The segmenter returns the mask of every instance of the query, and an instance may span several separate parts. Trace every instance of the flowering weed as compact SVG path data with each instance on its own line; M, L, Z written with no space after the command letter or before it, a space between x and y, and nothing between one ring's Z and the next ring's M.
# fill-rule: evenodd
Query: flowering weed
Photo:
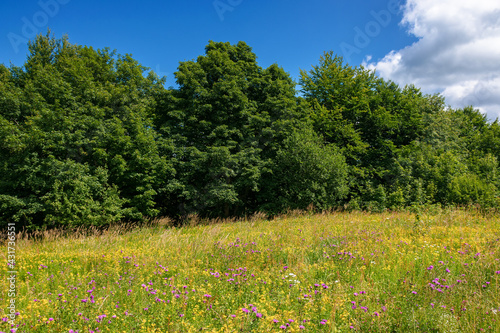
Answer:
M412 214L403 213L345 213L287 216L266 220L239 221L175 228L156 226L122 232L112 229L100 234L83 236L48 237L35 241L22 236L18 241L18 289L16 326L11 327L6 314L7 294L1 294L0 331L37 332L225 332L373 331L498 332L500 315L500 224L497 218L456 211L429 217L426 223L426 232L415 234ZM1 279L0 288L7 291L7 280ZM2 265L3 277L9 269L7 265Z

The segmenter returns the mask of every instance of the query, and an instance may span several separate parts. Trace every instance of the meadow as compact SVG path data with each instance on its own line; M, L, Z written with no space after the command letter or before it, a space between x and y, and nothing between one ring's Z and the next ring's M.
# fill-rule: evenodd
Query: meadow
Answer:
M16 245L17 294L15 327L11 327L6 310L8 299L7 292L1 293L0 332L117 332L360 332L500 332L500 219L494 216L485 216L473 211L453 210L434 214L388 213L373 214L360 212L323 214L295 213L268 220L258 216L240 221L200 221L193 218L190 225L176 228L169 226L167 220L159 220L146 227L112 227L104 231L66 235L56 231L41 233L38 240L19 233ZM8 290L8 281L3 277L0 283L1 291ZM0 255L6 260L7 246L2 244ZM2 276L11 268L2 264Z

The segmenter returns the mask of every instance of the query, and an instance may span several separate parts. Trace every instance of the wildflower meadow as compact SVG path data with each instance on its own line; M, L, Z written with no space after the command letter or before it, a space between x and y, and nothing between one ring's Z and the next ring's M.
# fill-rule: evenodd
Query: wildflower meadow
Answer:
M474 211L452 210L432 214L388 213L373 214L360 212L319 214L299 213L268 219L257 217L235 221L191 221L191 225L173 227L161 220L143 227L111 227L105 231L67 233L51 231L28 236L23 233L17 235L16 268L17 273L15 320L11 320L6 310L9 299L7 292L1 293L0 332L300 332L500 332L500 223L498 217L482 215ZM1 278L1 291L8 290L8 280ZM6 261L7 245L2 244L1 255ZM2 276L13 267L2 264Z

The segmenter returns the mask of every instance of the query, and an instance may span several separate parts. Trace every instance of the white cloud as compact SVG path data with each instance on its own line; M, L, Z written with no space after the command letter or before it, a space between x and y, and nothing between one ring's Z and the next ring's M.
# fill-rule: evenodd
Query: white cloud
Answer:
M488 115L491 120L500 117L500 2L489 0L408 0L403 9L403 19L401 23L410 33L419 38L417 42L400 50L392 51L377 62L365 61L364 66L376 70L379 75L403 85L413 83L427 93L442 93L446 98L447 103L454 107L461 107L472 105Z

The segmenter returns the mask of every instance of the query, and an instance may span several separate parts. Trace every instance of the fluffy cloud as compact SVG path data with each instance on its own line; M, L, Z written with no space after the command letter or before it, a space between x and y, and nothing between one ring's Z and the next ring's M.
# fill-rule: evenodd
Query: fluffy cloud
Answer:
M376 70L379 75L401 84L413 83L427 93L442 93L452 107L474 106L487 114L490 119L500 118L500 2L488 0L408 0L403 9L403 19L401 23L412 34L419 38L417 42L403 49L391 52L377 62L365 62L364 66Z

